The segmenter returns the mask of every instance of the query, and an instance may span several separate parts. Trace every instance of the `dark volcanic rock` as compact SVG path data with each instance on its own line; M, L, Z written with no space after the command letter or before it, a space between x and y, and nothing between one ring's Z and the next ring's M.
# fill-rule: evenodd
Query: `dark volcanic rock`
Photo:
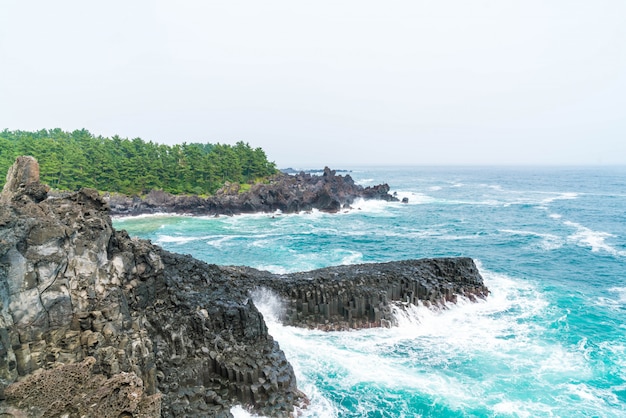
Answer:
M231 215L244 213L273 212L279 210L285 213L291 213L316 209L328 212L336 212L345 207L349 207L357 198L397 201L395 197L389 195L389 188L387 184L364 188L354 183L353 179L348 175L343 176L337 175L335 171L325 168L322 175L313 175L302 172L296 175L278 174L271 178L267 184L263 183L255 184L246 193L239 193L238 185L227 184L214 195L204 199L197 196L173 195L160 191L152 191L144 199L115 194L104 196L110 206L112 215L134 215L156 213L175 213L201 215Z
M87 189L42 200L47 189L37 181L35 160L19 159L9 174L0 205L0 416L136 417L229 416L231 406L238 403L255 412L274 417L286 417L306 398L297 388L293 369L272 337L250 296L263 287L272 290L285 301L284 323L330 330L393 325L393 308L406 303L443 303L454 300L458 294L472 298L488 294L472 259L436 259L337 267L287 275L275 275L249 268L211 266L187 256L170 253L146 241L130 238L126 232L113 230L108 205L95 190ZM343 182L328 170L313 191L309 185L302 185L303 200L296 203L272 185L256 185L256 193L247 197L247 207L296 208L303 210L312 201L326 208L335 209L342 199ZM148 199L155 208L173 200L176 207L197 207L185 200L155 192ZM219 194L225 203L242 197L229 189ZM289 182L307 182L301 177L292 177Z
M402 308L409 305L444 306L448 302L456 302L458 295L473 299L486 297L489 293L472 258L441 258L434 259L409 260L385 263L330 267L312 271L282 275L273 275L244 267L223 267L226 273L236 278L250 288L268 288L281 297L285 304L282 319L285 324L327 330L341 330L395 325L394 308Z
M193 416L228 416L231 405L240 403L268 416L287 416L301 399L292 369L278 345L268 333L263 318L249 298L247 289L232 285L229 278L213 268L189 257L167 253L145 241L129 238L125 232L112 229L108 207L95 190L84 189L65 197L48 199L41 202L22 198L0 206L0 394L7 399L0 403L0 413L30 416L81 416L71 397L50 404L51 395L40 384L53 378L30 379L36 373L92 359L94 364L83 368L84 379L77 381L72 371L62 383L64 390L82 390L85 397L97 396L88 389L103 381L116 393L122 393L131 386L138 405L153 405L147 409L166 417ZM29 380L29 390L18 389L16 381ZM123 416L111 409L103 415L93 412L90 416Z

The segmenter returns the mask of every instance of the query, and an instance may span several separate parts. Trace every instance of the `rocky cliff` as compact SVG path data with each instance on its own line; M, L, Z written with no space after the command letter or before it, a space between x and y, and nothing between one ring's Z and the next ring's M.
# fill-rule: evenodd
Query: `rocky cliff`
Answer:
M109 194L105 196L113 215L134 215L156 213L178 213L200 215L231 215L244 213L273 212L279 210L285 213L290 213L317 209L328 212L336 212L351 205L358 198L398 201L395 197L389 194L389 186L385 184L365 188L356 184L349 175L336 175L335 171L326 168L321 175L313 175L302 172L295 175L279 174L271 178L268 183L255 184L249 190L242 193L238 184L227 184L213 196L202 198L198 196L174 195L160 191L153 191L144 197Z
M240 404L253 411L270 416L289 416L306 397L298 390L292 367L268 331L262 316L250 297L255 289L270 288L285 301L284 321L290 324L327 329L340 329L392 325L391 307L398 303L441 303L452 300L460 293L472 298L488 294L471 259L441 259L339 267L289 275L275 275L249 268L208 265L191 257L170 253L146 241L130 238L125 231L113 230L107 204L95 190L86 189L57 198L46 196L47 188L39 183L37 162L29 157L20 157L9 173L0 201L0 416L71 417L139 417L230 416L231 405Z
M287 416L301 398L292 369L278 345L268 333L262 317L243 289L231 284L229 277L216 275L204 264L191 258L165 252L145 241L131 239L125 232L113 230L106 204L95 190L83 190L62 198L39 201L41 197L35 170L29 178L7 181L0 213L0 393L5 400L0 403L2 413L18 416L84 416L112 417L129 416L227 416L232 403L241 403L269 416ZM30 158L20 157L17 172L35 163Z

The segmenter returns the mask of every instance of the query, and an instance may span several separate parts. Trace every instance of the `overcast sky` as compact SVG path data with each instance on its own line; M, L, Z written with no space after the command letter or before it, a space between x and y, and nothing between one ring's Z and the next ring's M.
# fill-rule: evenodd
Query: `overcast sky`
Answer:
M85 128L98 135L134 137L170 144L183 141L232 143L241 140L264 149L280 168L380 164L626 164L626 0L533 0L293 1L48 1L0 0L0 129L33 130L58 127L69 130Z

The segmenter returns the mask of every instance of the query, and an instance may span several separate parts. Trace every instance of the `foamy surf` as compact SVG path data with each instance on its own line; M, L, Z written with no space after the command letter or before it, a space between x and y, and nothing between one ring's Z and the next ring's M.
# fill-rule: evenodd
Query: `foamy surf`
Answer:
M615 256L626 257L626 251L621 251L606 243L606 239L614 237L616 235L607 232L595 231L582 225L581 224L565 220L564 225L575 228L576 232L568 237L568 240L582 246L590 247L593 252L601 252L603 251Z
M381 394L396 391L442 397L450 408L457 409L482 398L482 407L499 414L514 405L517 412L525 412L530 416L549 409L551 405L517 400L501 400L488 389L497 375L476 380L468 375L446 372L449 364L479 357L502 367L514 366L524 373L537 373L546 385L550 384L549 376L587 373L584 354L545 342L533 342L531 335L539 330L526 322L520 323L519 318L530 318L540 314L548 305L539 290L530 284L498 274L482 270L486 282L492 292L488 300L475 303L460 298L458 303L443 309L432 309L419 305L395 310L399 326L389 329L374 329L346 332L327 333L282 326L278 320L283 305L271 292L260 290L253 295L253 299L266 320L271 333L281 345L298 374L298 380L307 393L315 393L311 408L321 408L326 415L320 415L309 410L302 411L303 416L356 416L361 411L376 407L371 400L359 399L355 401L364 403L358 408L330 407L326 385L347 396L353 388L364 385L380 388ZM412 411L408 407L394 416L410 416ZM334 377L320 380L320 369ZM387 402L379 398L377 402Z

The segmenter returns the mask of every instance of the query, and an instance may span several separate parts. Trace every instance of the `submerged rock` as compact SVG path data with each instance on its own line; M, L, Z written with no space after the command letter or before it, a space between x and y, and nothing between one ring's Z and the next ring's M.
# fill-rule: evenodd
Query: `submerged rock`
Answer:
M250 297L252 291L265 286L283 297L286 307L283 319L287 324L328 329L340 329L391 325L393 304L454 301L457 293L471 297L488 294L471 259L442 259L337 267L287 275L275 275L249 268L209 265L191 257L168 252L148 241L135 239L112 227L108 204L91 188L44 200L46 187L38 182L36 160L20 158L10 172L0 205L0 416L93 416L132 417L229 416L231 405L241 404L251 411L274 417L287 417L306 398L297 388L294 372L277 342L269 335L264 319ZM267 198L281 199L268 191ZM324 186L332 189L332 181Z

